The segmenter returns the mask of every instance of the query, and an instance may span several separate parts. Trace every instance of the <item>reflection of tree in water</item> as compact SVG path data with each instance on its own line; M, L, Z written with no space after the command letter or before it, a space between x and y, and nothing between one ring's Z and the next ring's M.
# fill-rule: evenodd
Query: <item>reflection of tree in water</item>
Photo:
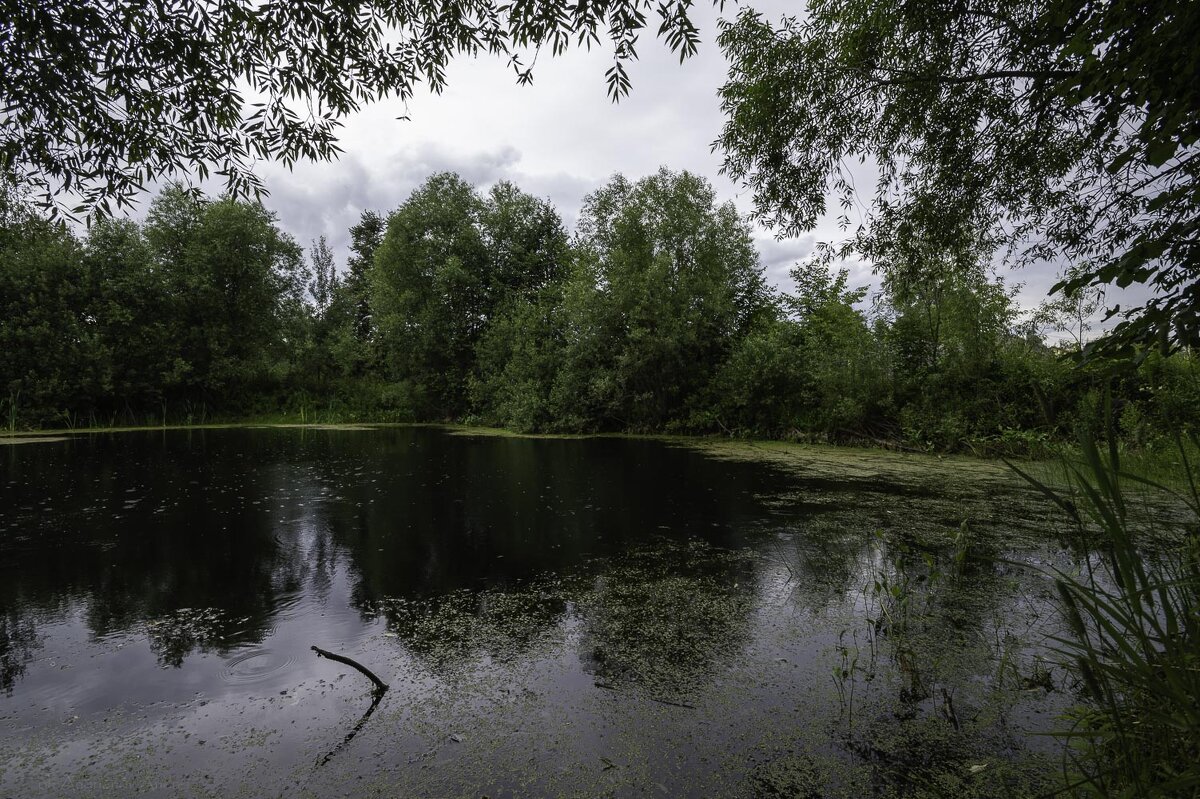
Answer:
M245 431L226 431L220 436L138 434L92 437L63 449L29 449L14 466L4 499L15 509L8 520L21 546L5 553L0 571L0 604L10 615L3 634L15 641L42 620L81 606L88 628L95 637L144 632L162 665L178 666L194 650L221 652L264 639L279 604L311 582L313 592L327 591L333 560L328 534L305 508L297 518L297 501L311 498L319 490L295 464L278 461L277 440ZM3 644L6 681L19 679L19 646ZM35 512L41 501L54 505L54 514Z
M582 577L605 572L607 559L644 544L651 533L672 536L699 535L726 546L743 544L746 529L763 516L763 507L752 491L765 490L783 478L755 464L712 462L690 451L667 448L655 442L607 440L587 441L454 437L409 430L374 433L362 446L378 449L369 460L359 452L361 474L328 460L329 480L349 501L329 517L333 540L348 553L355 577L352 601L366 616L383 613L391 631L434 670L466 664L476 657L512 658L538 647L538 642L562 633L568 602L601 610L608 601L634 602L633 596L618 596L623 581L648 579L627 569L615 582ZM695 582L700 577L687 571L677 586L658 573L658 592L678 598L693 590L700 597L718 595ZM712 608L690 626L702 629L721 613ZM696 610L688 606L675 613L681 620ZM628 615L623 611L610 615L614 623ZM572 576L555 582L544 575ZM706 655L688 655L699 662Z
M33 650L40 646L40 640L35 626L29 617L24 617L11 610L0 616L0 689L7 695L11 695L14 684L24 674L27 662L32 658Z
M753 571L749 554L716 549L698 541L679 544L662 541L659 545L640 548L612 563L578 600L586 631L582 652L586 669L607 684L638 686L658 696L683 696L710 679L719 662L737 654L747 638L748 619L753 609Z
M718 549L699 541L680 543L662 539L616 558L596 560L570 577L540 577L509 588L452 591L425 598L389 598L375 601L372 608L387 619L388 631L433 672L445 674L485 658L505 663L537 653L543 644L560 646L561 623L572 615L580 619L584 632L580 653L586 670L608 686L630 685L640 687L659 697L684 695L709 679L721 660L735 655L747 638L748 618L754 607L752 555Z
M865 542L871 540L871 534L846 514L828 512L806 518L791 532L778 531L760 545L768 562L782 567L790 584L793 598L819 614L843 602L846 592L857 587L860 576L860 556Z
M869 620L905 683L900 698L917 703L969 680L971 676L991 668L990 658L999 655L988 648L987 626L997 621L1001 604L1014 590L1005 568L997 564L994 550L973 542L965 528L958 548L928 549L897 541L871 552L863 593L868 596Z
M365 609L388 597L441 594L459 589L513 585L538 574L570 572L588 557L616 554L645 541L648 534L662 532L680 537L697 534L726 546L745 544L743 531L764 515L763 505L753 494L785 481L778 473L756 464L716 462L690 451L637 440L539 440L453 436L411 429L374 432L357 453L360 470L345 468L334 459L323 462L337 491L349 500L341 514L331 518L335 541L351 553L361 581L354 599Z

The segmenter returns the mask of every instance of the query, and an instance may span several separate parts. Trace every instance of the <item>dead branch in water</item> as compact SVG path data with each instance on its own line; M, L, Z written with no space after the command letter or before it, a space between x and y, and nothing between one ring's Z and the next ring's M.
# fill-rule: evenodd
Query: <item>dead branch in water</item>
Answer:
M374 683L376 691L381 694L388 690L388 685L383 682L372 672L369 669L348 657L330 652L322 649L314 645L311 648L318 656L333 660L351 666L366 676Z

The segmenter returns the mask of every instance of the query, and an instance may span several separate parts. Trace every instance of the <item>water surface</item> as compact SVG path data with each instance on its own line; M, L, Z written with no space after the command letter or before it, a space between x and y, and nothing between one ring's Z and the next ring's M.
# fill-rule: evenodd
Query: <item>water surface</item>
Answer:
M1026 684L1044 626L1046 585L1007 561L1052 557L1055 550L1036 544L1046 514L1018 484L1000 475L878 455L841 466L828 454L790 468L749 458L723 459L667 442L618 438L543 440L463 435L432 428L341 430L247 428L84 435L0 449L0 796L363 795L447 796L764 794L803 778L832 794L879 782L879 753L896 744L896 723L952 728L968 745L945 758L995 751L1023 759L1025 730L1041 728L1057 700ZM314 644L365 663L392 687L379 699L361 674L312 653ZM900 615L888 596L899 585L923 614ZM969 565L951 570L965 521L971 533ZM1000 708L992 688L1016 686ZM1016 670L1007 676L996 665L1006 651Z

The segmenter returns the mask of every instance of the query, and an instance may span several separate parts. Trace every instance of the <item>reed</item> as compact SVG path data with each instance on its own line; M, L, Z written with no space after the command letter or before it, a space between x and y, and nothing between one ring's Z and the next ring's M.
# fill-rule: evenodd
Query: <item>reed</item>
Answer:
M1066 741L1067 793L1104 797L1200 797L1200 496L1185 440L1179 440L1186 487L1181 493L1123 470L1114 435L1105 449L1089 436L1082 439L1078 461L1066 464L1071 491L1056 490L1017 470L1072 518L1093 549L1077 573L1056 569L1053 574L1067 632L1051 640L1063 666L1076 676L1083 701L1069 716L1069 726L1055 733ZM1188 517L1177 531L1149 530L1130 521L1130 484L1176 496L1188 506Z

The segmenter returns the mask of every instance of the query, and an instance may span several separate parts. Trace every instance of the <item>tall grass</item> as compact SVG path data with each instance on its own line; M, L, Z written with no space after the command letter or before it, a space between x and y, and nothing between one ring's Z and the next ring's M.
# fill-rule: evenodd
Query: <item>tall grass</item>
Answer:
M1066 464L1071 491L1055 490L1022 473L1027 479L1069 514L1095 550L1078 574L1056 569L1054 577L1067 631L1052 641L1065 666L1076 676L1084 702L1070 715L1071 725L1057 734L1067 741L1068 784L1064 791L1077 795L1107 797L1200 797L1200 525L1200 496L1185 441L1179 441L1186 488L1181 494L1123 470L1114 435L1105 451L1090 437L1082 438L1079 461ZM1188 518L1177 531L1147 530L1131 521L1129 483L1177 497L1188 507Z

